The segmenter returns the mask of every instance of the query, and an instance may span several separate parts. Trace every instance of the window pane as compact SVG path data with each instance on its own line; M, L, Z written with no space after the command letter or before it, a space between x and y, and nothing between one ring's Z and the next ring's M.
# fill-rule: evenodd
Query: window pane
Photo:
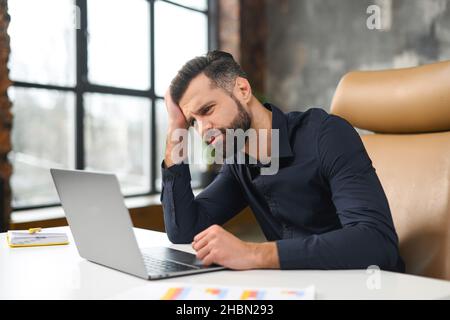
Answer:
M48 203L58 203L59 200L48 168L74 168L74 122L74 110L75 98L73 93L39 89L30 89L13 87L7 91L13 102L13 110L14 115L12 135L13 152L9 155L14 168L11 182L13 193L13 207L38 205Z
M118 176L124 194L133 194L149 192L150 178L149 174L150 166L149 154L150 140L149 120L151 103L149 99L143 98L92 93L85 95L85 130L86 152L86 169L113 172Z
M157 95L163 96L172 79L180 68L189 60L196 56L203 55L207 52L208 45L207 38L207 15L179 7L163 2L159 1L155 3L155 61L156 81L155 88ZM176 23L174 23L172 17L176 17Z
M207 8L207 0L171 0L171 2L178 3L185 6L200 10L206 10Z
M88 46L88 77L90 82L103 85L147 90L150 86L150 69L149 64L150 56L149 49L150 45L149 24L149 5L147 0L88 0L88 27L89 31Z
M14 0L8 2L9 12L11 20L8 30L11 40L11 54L9 60L10 76L12 80L48 84L74 86L75 82L75 54L76 12L74 2L70 0Z
M156 179L155 183L157 191L161 191L161 163L165 156L165 147L167 132L167 114L165 104L163 100L159 99L156 104L156 138L157 142L156 149L156 164L157 162ZM203 187L202 182L203 177L202 176L207 167L206 162L202 160L202 141L199 134L190 130L189 145L189 154L191 178L191 187L196 188ZM195 144L196 149L192 148ZM196 152L195 157L194 156L194 151Z

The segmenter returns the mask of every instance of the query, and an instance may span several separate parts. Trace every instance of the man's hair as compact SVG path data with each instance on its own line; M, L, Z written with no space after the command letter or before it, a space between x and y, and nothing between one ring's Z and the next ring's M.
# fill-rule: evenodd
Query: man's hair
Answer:
M205 56L199 56L187 62L181 69L171 83L170 88L170 93L173 101L178 104L186 91L191 81L200 74L203 73L211 80L212 85L223 89L231 93L236 79L238 77L248 78L247 76L238 63L234 59L232 55L226 52L216 50L208 52Z

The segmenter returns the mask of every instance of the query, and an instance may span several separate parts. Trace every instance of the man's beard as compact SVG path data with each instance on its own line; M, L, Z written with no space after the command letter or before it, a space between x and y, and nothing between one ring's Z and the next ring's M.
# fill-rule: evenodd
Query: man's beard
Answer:
M227 154L227 136L226 131L231 129L231 130L235 131L240 129L244 132L251 128L251 117L239 100L231 93L231 97L235 103L238 111L238 113L227 128L217 128L222 134L222 152L223 158L227 158L230 154ZM239 146L236 139L234 139L233 148L234 150L232 151L233 155L237 153L244 146ZM246 136L245 141L248 140Z

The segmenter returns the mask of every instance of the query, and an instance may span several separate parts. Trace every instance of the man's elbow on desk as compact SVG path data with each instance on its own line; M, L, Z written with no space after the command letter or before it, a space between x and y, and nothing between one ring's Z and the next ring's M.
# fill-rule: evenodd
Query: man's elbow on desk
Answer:
M191 243L194 236L193 234L184 232L184 233L178 230L173 230L173 228L167 228L167 225L166 227L166 233L169 240L171 242L174 244L189 244Z

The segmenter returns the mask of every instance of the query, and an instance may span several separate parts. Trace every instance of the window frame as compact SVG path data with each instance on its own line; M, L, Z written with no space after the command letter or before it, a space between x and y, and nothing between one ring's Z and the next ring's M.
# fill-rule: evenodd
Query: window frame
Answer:
M85 128L84 124L85 106L83 99L85 93L91 93L110 94L137 97L144 97L150 99L150 117L149 121L150 127L150 146L149 150L150 168L150 191L143 193L126 195L125 198L153 195L159 193L156 188L156 173L159 168L159 164L156 158L157 139L162 137L157 137L156 122L156 105L158 100L163 100L163 97L156 95L155 90L155 15L154 8L157 1L164 2L188 10L205 14L207 19L207 44L208 50L215 50L218 46L218 34L217 21L218 5L217 0L207 0L207 6L206 10L200 10L167 0L146 0L149 4L149 19L150 37L149 42L150 48L149 53L150 65L150 88L146 90L133 89L109 86L90 83L88 79L88 45L87 0L75 0L75 5L79 13L79 27L76 31L76 79L74 87L53 85L30 82L16 81L12 80L12 87L44 89L51 90L55 90L74 93L75 97L75 169L82 170L85 168L85 141L84 132ZM60 206L60 203L45 203L47 204L13 207L13 211L19 211Z

